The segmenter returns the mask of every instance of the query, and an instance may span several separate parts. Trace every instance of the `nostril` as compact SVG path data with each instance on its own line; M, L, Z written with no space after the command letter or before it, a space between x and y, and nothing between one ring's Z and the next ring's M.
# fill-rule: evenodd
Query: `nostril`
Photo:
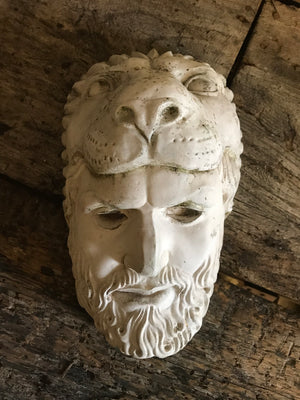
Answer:
M134 124L135 122L135 116L134 112L131 108L124 106L122 106L118 108L115 114L115 115L117 122L121 123L125 123Z
M173 105L171 106L169 106L164 109L161 114L161 122L164 123L168 123L174 121L178 118L179 114L179 109L177 106Z

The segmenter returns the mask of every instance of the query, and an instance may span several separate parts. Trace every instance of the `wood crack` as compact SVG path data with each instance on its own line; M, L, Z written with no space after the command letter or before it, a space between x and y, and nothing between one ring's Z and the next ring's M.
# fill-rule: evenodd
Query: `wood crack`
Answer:
M265 2L265 0L262 0L258 8L255 16L252 22L238 53L232 66L227 78L227 83L228 87L231 87L233 80L237 73L240 67L249 43L252 37L259 18L262 12Z
M288 6L297 7L295 8L300 8L300 3L296 1L292 0L276 0L283 4L287 5Z

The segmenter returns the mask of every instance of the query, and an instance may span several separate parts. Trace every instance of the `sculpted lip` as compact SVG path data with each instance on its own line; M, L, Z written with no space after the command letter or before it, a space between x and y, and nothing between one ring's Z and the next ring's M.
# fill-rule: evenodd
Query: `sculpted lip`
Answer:
M160 286L150 289L146 289L139 287L127 287L120 289L118 289L118 292L132 293L132 294L144 296L149 296L165 290L170 288L171 286L169 285L167 286Z
M139 287L132 287L124 288L114 292L114 295L118 301L122 302L122 307L127 311L132 311L146 307L152 305L160 309L165 309L170 307L175 298L175 291L173 286L167 285L169 286L160 286L150 289L146 289Z

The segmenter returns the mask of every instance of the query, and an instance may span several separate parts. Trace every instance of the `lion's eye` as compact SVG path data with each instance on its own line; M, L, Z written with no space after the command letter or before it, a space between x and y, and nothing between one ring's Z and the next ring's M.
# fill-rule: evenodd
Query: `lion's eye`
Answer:
M102 211L100 210L96 212L96 213L97 222L102 228L111 230L118 229L122 224L124 222L127 220L127 216L125 214L118 210Z
M192 222L196 220L202 215L203 211L183 206L174 206L176 207L172 207L167 210L166 215L174 220L184 224Z
M188 90L197 95L216 96L218 95L218 87L217 83L210 79L201 75L196 75L190 78L184 83Z
M104 79L100 79L92 84L89 89L88 95L91 97L95 96L101 93L103 93L103 91L109 90L111 86L109 81L108 81Z

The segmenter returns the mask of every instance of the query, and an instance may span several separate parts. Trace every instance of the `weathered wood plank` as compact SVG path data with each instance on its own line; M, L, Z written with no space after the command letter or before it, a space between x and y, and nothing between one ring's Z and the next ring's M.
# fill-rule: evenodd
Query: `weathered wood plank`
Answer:
M297 359L299 350L298 320L295 314L285 312L278 307L229 284L220 278L209 312L202 329L184 351L166 360L135 361L110 348L101 335L97 333L89 317L78 305L66 245L67 230L64 221L60 204L42 195L37 196L32 190L7 180L1 180L0 201L2 205L0 216L0 290L1 294L0 329L1 362L0 379L0 397L4 399L89 399L93 398L110 399L188 399L273 400L300 399L297 391L299 367Z
M169 2L150 0L145 2L137 1L104 0L93 2L87 0L75 1L59 0L38 2L34 0L3 0L1 4L1 78L0 83L2 98L0 116L0 172L27 185L44 191L60 193L63 183L61 171L62 167L60 156L62 149L60 141L62 112L66 97L72 85L93 63L107 59L111 54L129 52L136 50L147 52L154 46L160 51L170 50L190 54L208 62L219 71L227 75L236 57L253 19L260 0L244 0L208 1L176 0Z
M201 330L187 347L178 354L164 360L156 359L138 361L124 356L110 347L96 330L86 313L76 305L62 302L52 297L51 288L39 289L39 282L19 273L2 269L0 286L2 305L0 313L1 327L1 347L0 393L3 400L20 399L127 399L175 399L187 399L208 400L219 399L242 400L299 400L299 341L297 316L283 311L271 304L223 281L219 280L208 314ZM72 287L65 288L57 282L56 290L61 292L60 299L65 291L73 291Z
M232 84L243 131L244 150L241 182L233 214L228 220L223 256L223 271L299 301L300 297L300 173L300 124L299 115L300 93L299 67L300 63L300 9L276 2L266 2L254 33L246 52L240 69Z
M0 365L0 397L4 399L187 399L274 400L299 399L299 321L296 316L220 280L202 329L182 352L166 360L137 361L125 357L108 346L87 315L77 304L66 245L67 232L61 209L60 200L42 195L5 179L0 181L0 290L1 294ZM6 3L2 17L6 20L2 37L4 55L0 61L4 73L1 132L0 145L0 172L42 191L59 193L62 186L60 156L60 121L62 104L71 85L89 65L108 56L113 52L128 51L138 44L140 50L145 51L152 46L164 51L169 45L173 51L181 50L207 60L221 72L227 74L240 46L239 28L245 34L254 15L248 3L231 1L221 2L188 2L172 2L172 12L167 1L125 2L126 12L116 8L117 1L86 2L40 2L14 0ZM286 26L294 21L290 9L275 2L277 13L268 3L263 11L262 20L265 25L258 48L253 47L257 33L250 45L245 64L233 83L245 136L244 176L238 196L236 211L228 222L223 269L294 298L299 298L296 257L300 253L296 238L299 232L296 169L299 162L299 136L293 134L297 129L297 116L294 111L295 100L294 75L299 65L296 52L287 53L286 44L297 31L288 36ZM271 39L275 25L278 41ZM229 23L233 25L232 31L226 30ZM270 17L277 18L270 24Z

